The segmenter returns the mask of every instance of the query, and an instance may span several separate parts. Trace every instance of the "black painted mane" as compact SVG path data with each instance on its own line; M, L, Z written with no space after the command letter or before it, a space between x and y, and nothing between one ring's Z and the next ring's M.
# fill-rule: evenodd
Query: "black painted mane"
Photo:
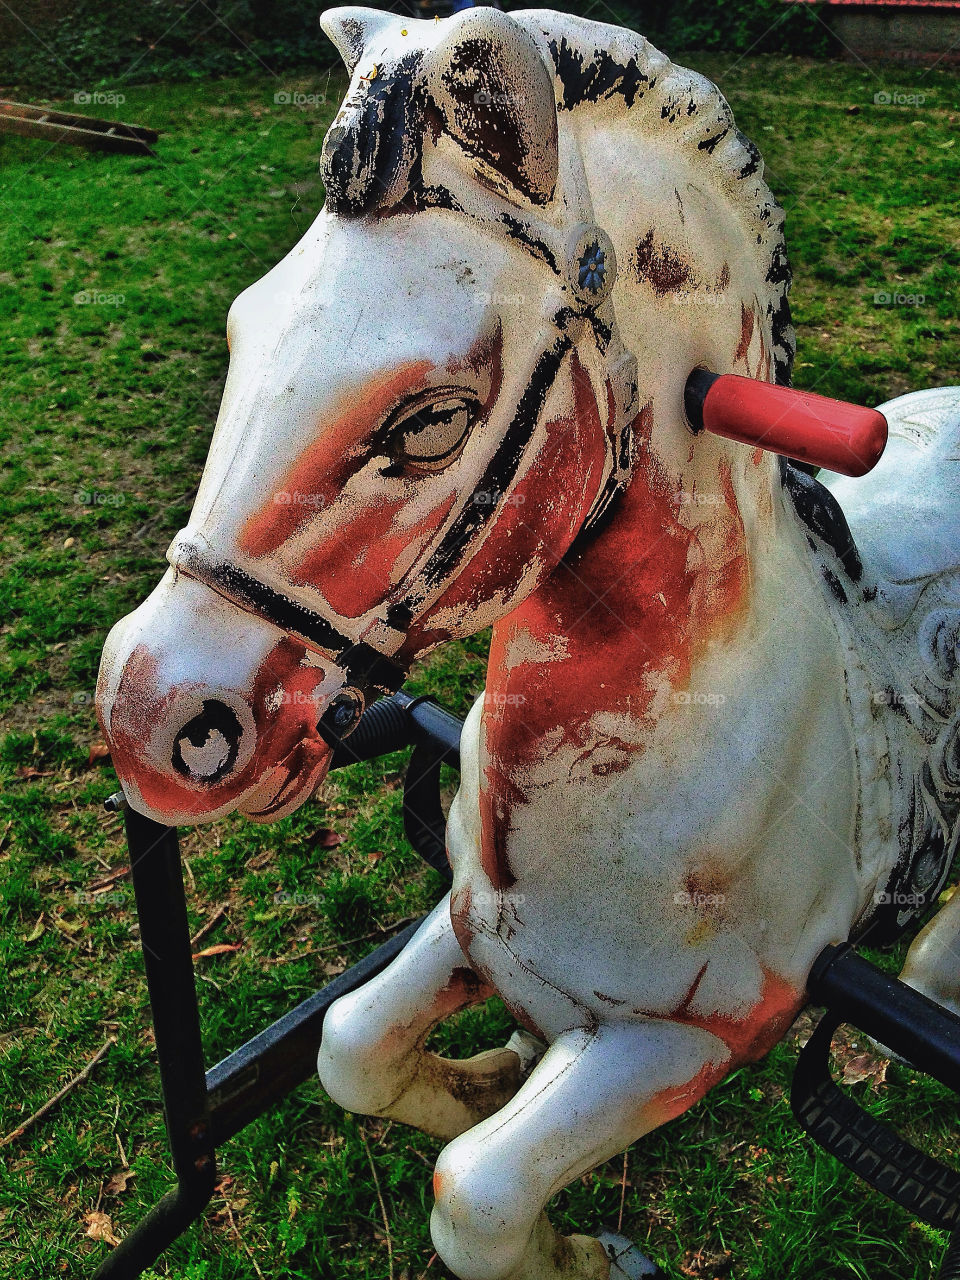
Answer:
M362 23L347 19L337 34L355 79L325 141L320 163L330 211L348 217L439 208L461 211L451 190L423 183L424 144L449 136L462 156L465 173L488 184L521 209L547 205L554 197L554 182L544 179L544 156L554 147L558 118L581 109L604 108L616 98L629 113L652 93L658 127L677 130L679 144L709 155L718 166L718 177L733 197L760 256L769 255L765 278L774 300L767 302L776 381L789 384L795 347L788 298L791 277L783 235L783 214L762 179L763 164L756 146L737 129L725 99L710 81L675 65L635 33L573 17L537 11L502 13L477 8L445 45L416 47L391 60L375 58L376 41L365 46ZM535 241L527 247L539 253L544 247Z

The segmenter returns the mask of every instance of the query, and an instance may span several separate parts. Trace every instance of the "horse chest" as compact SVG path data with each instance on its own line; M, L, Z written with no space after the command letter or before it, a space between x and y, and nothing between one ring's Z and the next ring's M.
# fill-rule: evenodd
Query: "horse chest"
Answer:
M448 839L455 880L451 914L469 959L527 1019L547 1032L576 1018L714 1016L734 1018L757 1005L778 982L801 990L809 963L824 942L846 937L861 891L850 858L850 783L836 775L798 807L795 796L821 777L823 752L835 749L841 726L830 718L796 743L783 740L782 723L765 701L739 703L739 735L731 734L722 701L699 708L696 734L679 716L669 682L649 683L638 703L671 708L651 730L648 717L624 715L615 667L606 689L556 679L553 686L513 678L505 684L492 681L464 728L462 785L451 815ZM767 767L775 752L786 761L786 773ZM801 688L779 691L802 702ZM593 697L593 710L576 705ZM750 677L751 690L767 686Z

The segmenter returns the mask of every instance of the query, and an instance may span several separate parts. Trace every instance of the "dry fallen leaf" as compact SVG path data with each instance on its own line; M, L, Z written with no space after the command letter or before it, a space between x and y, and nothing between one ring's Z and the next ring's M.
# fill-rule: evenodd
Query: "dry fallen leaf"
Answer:
M110 1196L118 1196L127 1190L129 1182L135 1177L135 1171L129 1168L119 1170L112 1175L104 1188L104 1194Z
M194 954L192 958L195 960L206 957L235 952L241 949L242 944L218 944L205 948Z
M84 1220L87 1225L86 1236L95 1240L102 1241L112 1246L118 1245L120 1241L113 1231L111 1219L108 1215L101 1212L92 1212L84 1216Z
M889 1063L887 1059L871 1053L863 1053L849 1059L844 1066L842 1082L848 1085L858 1084L869 1080L874 1088L886 1082L886 1073Z
M43 771L39 770L33 766L25 765L16 766L15 772L16 776L25 779L34 779L54 776L52 771Z
M41 937L45 930L44 919L44 915L42 912L30 934L24 937L24 942L29 943L36 941Z
M714 1278L727 1276L732 1268L732 1253L728 1250L714 1253L701 1249L696 1251L690 1250L686 1251L679 1267L681 1274L688 1277L704 1278Z
M98 761L110 758L110 748L106 743L100 742L91 744L88 755L88 764L93 764Z
M344 837L331 829L323 827L318 830L311 843L315 847L326 849L331 849L336 847L343 843Z

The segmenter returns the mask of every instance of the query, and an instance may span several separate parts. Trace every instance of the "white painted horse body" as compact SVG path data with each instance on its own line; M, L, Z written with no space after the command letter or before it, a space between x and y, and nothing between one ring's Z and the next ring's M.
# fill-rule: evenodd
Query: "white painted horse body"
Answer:
M768 453L691 431L683 413L683 386L693 366L785 381L792 354L781 214L717 90L628 32L552 13L474 11L434 25L367 10L335 10L323 19L353 72L350 92L324 147L328 207L289 257L234 304L230 379L197 504L158 592L111 633L101 673L100 711L130 801L163 821L201 821L237 808L263 820L291 810L314 790L330 761L316 722L343 686L380 689L429 647L495 623L487 686L464 729L462 783L447 827L454 888L392 968L330 1010L319 1057L322 1083L348 1109L396 1117L452 1140L438 1162L433 1231L440 1257L464 1280L606 1277L611 1256L596 1240L556 1237L541 1210L556 1189L692 1104L737 1064L763 1055L801 1008L812 959L906 900L900 925L938 892L957 836L957 416L924 443L924 464L945 488L942 543L930 538L900 565L869 504L892 483L886 462L868 488L836 484L867 557L862 572L841 514L821 488ZM435 1058L423 1045L436 1021L496 990L531 1035L463 1064ZM909 979L947 1003L957 1000L960 972L945 949L960 933L955 904L923 935ZM893 487L902 521L926 499L923 475Z

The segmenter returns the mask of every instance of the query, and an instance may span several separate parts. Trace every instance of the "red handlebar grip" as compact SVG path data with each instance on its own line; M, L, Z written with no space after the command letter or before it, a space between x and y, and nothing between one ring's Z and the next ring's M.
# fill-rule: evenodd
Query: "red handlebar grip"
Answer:
M811 393L728 373L715 378L703 401L702 415L703 427L712 433L747 444L758 445L767 450L849 476L863 476L877 464L887 443L888 421L878 411Z

